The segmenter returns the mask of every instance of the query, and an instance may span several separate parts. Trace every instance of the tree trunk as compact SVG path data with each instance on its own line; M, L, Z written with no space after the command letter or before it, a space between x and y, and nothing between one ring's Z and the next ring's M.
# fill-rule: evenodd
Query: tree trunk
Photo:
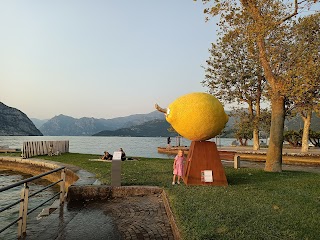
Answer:
M243 146L244 146L243 139L241 138L239 138L240 145Z
M304 122L303 132L302 139L302 143L301 152L305 153L308 152L309 138L309 131L311 123L312 110L308 110L306 116L303 116L303 114L301 114L302 118Z
M259 138L259 130L255 127L253 130L253 150L258 150L260 149Z
M282 84L281 80L277 79L273 73L269 62L267 56L267 52L265 46L263 35L257 35L257 43L259 50L259 55L266 79L271 87L271 93L270 91L271 99L271 117L270 140L269 145L267 153L266 160L265 171L274 172L282 172L282 158L283 136L283 132L285 116L285 108L284 97L280 94L281 84ZM254 13L259 15L258 9L253 9L257 11Z
M273 96L271 100L272 110L271 117L270 140L268 149L266 159L265 171L272 172L282 172L282 156L283 138L283 134L285 115L284 98L278 94L278 96Z
M259 138L258 133L259 135L257 125L255 124L256 122L256 117L253 110L253 103L252 101L248 101L248 112L251 120L253 124L253 150L258 150L259 148Z
M253 136L253 150L258 150L260 149L259 136L259 128L260 110L260 99L261 98L257 99L255 106L256 110L256 113L254 117L254 121Z

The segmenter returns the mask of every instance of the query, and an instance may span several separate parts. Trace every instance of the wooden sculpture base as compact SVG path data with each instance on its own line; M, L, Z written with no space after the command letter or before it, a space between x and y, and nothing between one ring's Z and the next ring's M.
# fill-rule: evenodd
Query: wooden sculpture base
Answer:
M227 186L228 184L223 166L215 143L207 141L192 141L184 168L184 173L183 180L186 185L206 185L223 186Z

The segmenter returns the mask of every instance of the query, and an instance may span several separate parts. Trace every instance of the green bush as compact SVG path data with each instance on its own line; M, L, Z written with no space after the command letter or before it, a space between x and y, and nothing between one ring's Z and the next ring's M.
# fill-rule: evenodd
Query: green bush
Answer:
M320 131L317 132L315 131L310 130L309 135L309 141L316 147L320 147Z
M300 147L302 144L302 137L301 133L293 130L288 131L284 132L284 140L288 142L289 142L290 145L294 147Z

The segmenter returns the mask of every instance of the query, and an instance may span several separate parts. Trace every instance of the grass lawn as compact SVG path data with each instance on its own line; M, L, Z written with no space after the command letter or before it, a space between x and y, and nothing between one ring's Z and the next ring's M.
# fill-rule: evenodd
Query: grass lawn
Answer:
M184 239L320 239L320 186L320 174L285 171L281 173L269 173L256 169L240 169L226 168L226 173L229 183L229 187L223 187L171 185L172 171L172 160L164 159L152 159L140 158L140 161L128 161L122 162L122 185L150 185L163 187L168 194L171 206ZM111 163L87 161L99 156L91 155L70 153L59 156L40 158L76 165L93 173L104 183L109 184Z

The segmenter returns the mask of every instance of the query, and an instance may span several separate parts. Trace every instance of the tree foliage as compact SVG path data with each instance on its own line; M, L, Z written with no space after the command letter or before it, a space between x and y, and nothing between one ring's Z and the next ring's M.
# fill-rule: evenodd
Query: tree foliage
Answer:
M259 131L263 131L264 133L269 135L270 131L271 117L271 111L268 109L261 109L261 112L259 120Z
M317 132L315 131L310 130L309 135L309 141L316 147L320 147L320 131Z
M265 79L256 54L249 52L249 47L244 34L237 30L235 30L227 33L222 37L218 39L216 44L213 43L210 50L210 58L206 61L205 72L205 79L202 83L209 88L210 92L220 99L228 103L237 102L253 103L260 99L265 86Z
M259 128L258 124L260 116L260 103L266 83L263 73L262 68L260 67L256 49L252 43L248 43L245 34L243 34L244 26L240 26L238 28L228 32L220 38L218 40L216 44L213 43L210 50L210 58L206 61L205 72L205 79L202 83L209 88L209 91L221 100L230 103L235 102L248 104L248 112L253 124L253 130L254 148L255 150L259 149Z
M248 112L243 109L234 109L232 113L230 115L234 117L235 118L235 122L233 126L233 130L235 135L235 138L239 141L241 146L247 146L247 141L253 137L253 126L251 121L251 117L248 113Z
M284 140L288 142L291 146L296 147L300 147L301 145L301 139L302 141L301 133L293 130L289 130L291 131L285 131L284 134Z
M247 141L252 139L253 137L253 130L254 128L252 115L248 113L248 110L243 108L234 108L231 114L229 115L235 118L235 123L234 123L232 131L234 132L234 137L239 141L241 145L246 146L247 146ZM263 131L265 133L269 133L270 127L271 116L270 111L266 109L262 109L261 114L258 125L259 127L259 131Z
M290 51L291 55L289 60L291 68L287 71L290 78L287 95L290 97L295 104L295 108L299 111L300 110L310 109L313 111L320 111L320 32L320 13L308 16L299 19L292 27L293 37Z
M320 108L320 48L319 50L320 42L320 13L300 18L292 25L292 39L290 49L291 56L288 60L290 67L288 71L287 92L287 96L293 104L293 113L299 113L304 122L304 126L302 138L302 146L301 151L307 153L308 149L309 130L311 125L312 112L319 112Z
M267 154L265 171L281 172L282 168L282 158L283 132L285 113L285 90L286 72L282 69L287 69L287 55L282 55L286 53L286 47L290 35L287 34L289 21L301 11L318 0L306 0L299 2L295 0L293 2L287 1L263 0L217 0L213 1L207 0L202 0L202 2L212 4L204 10L208 17L220 15L220 20L219 24L224 32L236 29L239 25L246 27L247 42L256 44L258 50L260 65L263 69L265 77L270 87L268 92L270 97L272 110L269 147Z
M285 141L289 142L290 145L294 147L301 147L302 143L303 128L299 131L296 131L292 130L284 132L284 137ZM317 132L315 131L310 130L309 133L309 140L314 147L320 147L320 131Z

